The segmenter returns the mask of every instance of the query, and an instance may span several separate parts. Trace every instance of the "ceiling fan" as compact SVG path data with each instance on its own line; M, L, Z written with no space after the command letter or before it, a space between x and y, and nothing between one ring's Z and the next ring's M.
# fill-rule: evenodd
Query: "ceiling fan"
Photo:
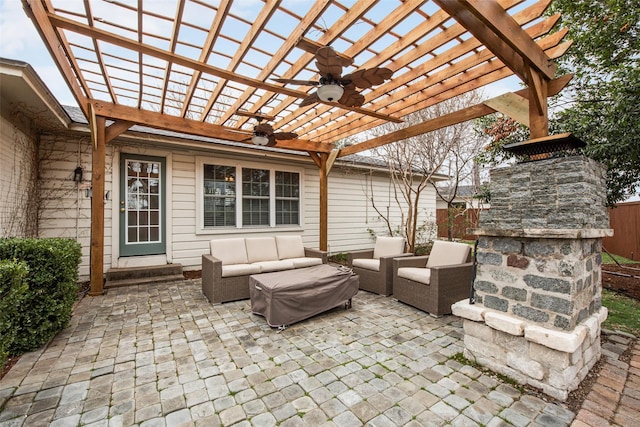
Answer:
M256 113L252 113L245 111L237 111L236 114L248 117L251 117L256 119L258 123L253 129L252 137L244 141L252 141L253 144L260 146L266 146L270 147L276 145L276 140L285 140L294 139L298 137L297 133L289 132L275 132L272 126L266 123L262 123L263 119L273 119L272 117Z
M364 104L364 96L356 91L356 88L364 89L378 85L391 78L393 71L387 68L379 67L367 69L360 69L341 77L343 67L351 65L352 61L336 53L334 49L328 46L319 48L316 53L316 64L320 77L319 81L315 81L288 79L273 79L280 83L313 86L317 86L318 90L301 101L300 106L306 106L320 101L329 102L336 102L348 107L358 107Z

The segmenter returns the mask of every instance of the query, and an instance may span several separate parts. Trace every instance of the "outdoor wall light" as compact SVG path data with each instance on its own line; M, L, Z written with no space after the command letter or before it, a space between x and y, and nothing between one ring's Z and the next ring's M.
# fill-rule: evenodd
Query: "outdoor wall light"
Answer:
M318 98L319 98L323 101L327 102L331 102L338 101L342 96L345 90L341 86L337 84L332 83L320 86L317 91Z
M73 176L73 181L77 183L78 183L82 182L83 174L83 170L81 166L79 166L75 168Z
M269 139L267 136L254 134L252 137L252 142L256 145L261 146L265 146L269 143Z

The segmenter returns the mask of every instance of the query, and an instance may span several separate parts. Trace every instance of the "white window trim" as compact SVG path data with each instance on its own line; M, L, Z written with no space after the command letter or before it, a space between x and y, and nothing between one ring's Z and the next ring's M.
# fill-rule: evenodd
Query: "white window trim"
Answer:
M213 235L237 233L259 233L295 231L299 232L304 230L304 169L273 163L245 162L229 159L196 156L196 184L196 235ZM211 165L232 167L236 168L236 227L230 227L204 228L204 168L205 164ZM257 226L242 226L242 168L261 169L269 170L270 196L270 223L269 227ZM276 219L275 210L276 206L275 187L275 171L284 172L294 172L299 174L299 215L300 225L276 225Z

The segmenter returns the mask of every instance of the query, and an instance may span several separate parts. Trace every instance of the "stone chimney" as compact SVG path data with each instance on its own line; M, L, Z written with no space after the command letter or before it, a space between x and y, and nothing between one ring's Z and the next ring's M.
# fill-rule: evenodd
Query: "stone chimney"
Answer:
M531 385L560 400L566 400L570 391L576 389L600 356L600 326L607 316L607 309L601 305L601 260L602 238L613 234L610 229L606 201L605 169L598 163L581 155L558 157L523 163L491 171L491 208L480 215L480 228L474 231L479 237L475 286L475 305L463 300L453 306L453 313L464 319L464 340L466 357L525 384Z

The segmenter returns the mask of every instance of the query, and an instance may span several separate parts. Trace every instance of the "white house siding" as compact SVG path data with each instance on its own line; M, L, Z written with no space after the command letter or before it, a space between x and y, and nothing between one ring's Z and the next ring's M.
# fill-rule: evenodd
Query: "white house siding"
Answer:
M301 234L306 246L319 248L319 175L317 167L305 156L283 155L265 158L264 153L209 151L197 148L187 149L175 147L166 142L153 144L131 143L118 139L107 146L105 191L109 191L109 200L105 200L105 248L104 271L120 265L118 259L119 161L122 153L137 154L167 158L167 261L182 264L186 270L201 269L201 254L208 253L210 239L236 236L260 236L284 234ZM255 166L260 165L273 165L301 172L302 226L284 229L254 230L199 231L197 225L197 193L198 166L203 161ZM40 154L48 159L42 163L43 192L52 196L44 198L40 236L76 238L84 248L80 272L81 279L89 276L90 223L90 200L85 194L91 178L91 141L87 136L66 138L43 136L47 149ZM374 243L368 230L373 229L379 235L386 235L386 227L367 199L372 187L379 209L389 209L393 223L400 226L401 216L393 197L391 185L384 172L371 173L368 169L344 168L336 164L329 176L329 250L334 253L373 247ZM421 207L435 214L435 196L433 190L423 192ZM85 180L79 187L72 181L73 171L78 165L83 167Z
M40 147L40 180L41 214L39 226L39 237L63 237L77 240L82 245L82 256L79 274L83 278L89 275L91 200L94 195L87 194L91 187L91 167L92 159L90 139L85 137L42 135ZM111 263L111 244L112 240L111 225L112 212L109 208L111 202L105 199L105 241L104 264L106 269ZM109 199L114 194L111 190L112 172L111 156L112 149L108 145L107 152L105 182L105 193L109 190ZM74 170L79 166L83 167L83 181L78 184L73 181Z
M15 125L16 117L10 117L9 107L3 103L0 118L0 237L34 237L37 232L37 217L35 213L37 204L37 194L34 194L37 164L36 159L37 144L36 137L32 136L28 130L29 124L25 122L24 130Z
M393 185L384 172L374 172L364 169L339 168L332 170L329 181L329 248L332 253L344 252L366 248L372 248L374 244L374 238L368 230L372 230L375 235L385 236L389 234L386 223L375 209L369 199L373 193L375 205L380 212L389 217L394 231L397 227L402 225L402 214L395 199ZM419 222L435 219L435 190L430 186L422 192L420 202L420 215Z

